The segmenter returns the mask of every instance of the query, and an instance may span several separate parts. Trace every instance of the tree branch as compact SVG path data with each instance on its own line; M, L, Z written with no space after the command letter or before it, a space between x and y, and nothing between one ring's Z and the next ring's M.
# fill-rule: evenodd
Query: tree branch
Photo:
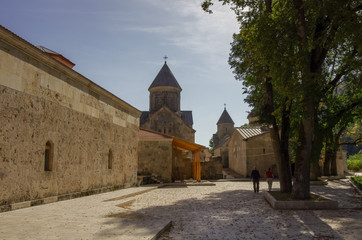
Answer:
M267 12L272 13L272 0L265 0L265 3Z
M353 13L354 12L357 12L362 10L362 5L360 5L356 7L351 9Z
M341 145L356 145L360 143L362 143L362 138L358 138L356 139L352 142L343 142L339 144Z

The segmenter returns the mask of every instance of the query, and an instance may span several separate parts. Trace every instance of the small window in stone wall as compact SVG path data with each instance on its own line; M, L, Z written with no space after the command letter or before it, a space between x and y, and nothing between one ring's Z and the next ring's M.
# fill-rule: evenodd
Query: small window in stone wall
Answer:
M53 165L53 144L49 141L47 141L45 147L45 158L44 171L52 171Z
M266 151L264 147L263 149L263 153L264 155Z
M108 169L112 169L112 165L113 159L112 151L110 150L109 149L108 156Z

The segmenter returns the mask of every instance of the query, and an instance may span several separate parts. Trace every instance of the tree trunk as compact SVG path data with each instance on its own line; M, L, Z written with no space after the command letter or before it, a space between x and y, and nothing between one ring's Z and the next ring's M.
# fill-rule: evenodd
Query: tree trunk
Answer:
M317 180L319 176L320 178L321 176L321 167L319 166L319 162L321 154L323 147L323 141L322 132L318 126L318 122L316 122L315 125L314 139L313 142L312 151L311 170L311 180Z
M280 182L280 186L281 192L292 192L292 178L291 165L289 153L289 143L290 121L290 117L289 119L291 108L291 103L287 108L286 105L287 99L285 99L283 108L281 132L280 151L281 158L280 159L280 167L281 165L280 171L284 174L282 175L283 179Z
M337 151L334 151L332 156L331 157L331 175L334 176L338 176L337 167L336 159L337 157Z
M337 168L337 163L336 161L337 157L337 153L339 149L339 143L340 135L341 135L344 128L342 128L339 133L334 136L333 141L333 150L332 148L330 163L331 161L331 174L332 176L336 176L338 175Z
M311 145L311 136L310 129L313 125L310 121L302 120L299 133L299 140L298 138L299 145L296 152L295 169L295 183L294 181L292 196L296 199L306 199L310 198L310 167Z
M289 113L290 109L286 109L284 105L283 113L281 137L279 135L279 130L274 114L273 116L274 109L274 105L273 86L270 77L267 77L265 82L266 90L266 99L264 108L265 112L269 118L269 122L272 122L271 137L272 142L274 151L274 155L277 162L279 180L280 184L280 192L292 192L292 178L290 162L289 155L289 132L290 126ZM286 103L287 99L284 99L285 103Z
M330 135L328 139L327 137L326 144L327 144L325 152L325 161L328 165L326 167L328 171L329 175L326 176L336 176L338 175L337 170L336 157L337 159L337 153L339 149L339 140L340 136L343 131L344 128L342 128L339 132L339 133L333 136L334 135Z
M310 171L310 180L318 180L318 177L321 177L321 167L320 167L318 162L312 161L310 167L311 168Z
M326 148L325 152L325 156L324 161L323 170L324 176L331 176L331 155L330 151Z
M302 120L299 128L298 145L296 153L295 168L295 183L294 181L292 196L296 199L306 199L310 198L310 163L312 155L312 148L314 128L315 106L314 96L315 85L311 70L312 64L311 60L312 58L308 44L306 19L302 0L293 0L294 6L297 12L296 32L298 37L298 50L301 56L305 58L301 58L302 64L300 72L301 74L301 85L303 93L303 115L304 119Z

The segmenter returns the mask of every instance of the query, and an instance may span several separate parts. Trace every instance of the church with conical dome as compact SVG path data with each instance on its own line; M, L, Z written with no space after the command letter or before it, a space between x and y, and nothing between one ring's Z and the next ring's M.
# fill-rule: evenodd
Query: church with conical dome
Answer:
M148 90L150 94L149 100L149 111L143 111L140 120L140 127L144 129L159 132L167 135L174 136L193 143L195 142L195 131L193 128L193 122L192 111L185 111L180 109L180 94L182 89L165 61L163 66L151 84Z
M229 163L228 156L228 145L230 138L233 133L234 129L234 122L227 111L225 106L223 111L217 123L217 133L213 135L214 152L214 156L222 157L221 158L222 164L224 168L228 168Z

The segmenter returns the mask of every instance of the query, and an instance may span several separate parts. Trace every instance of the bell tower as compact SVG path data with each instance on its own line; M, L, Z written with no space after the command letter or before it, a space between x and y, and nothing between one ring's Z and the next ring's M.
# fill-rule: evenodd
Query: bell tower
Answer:
M167 65L166 60L163 66L154 80L148 89L150 93L150 104L149 109L150 113L154 113L164 106L168 108L173 112L180 112L180 93L182 90L176 79L171 71Z

